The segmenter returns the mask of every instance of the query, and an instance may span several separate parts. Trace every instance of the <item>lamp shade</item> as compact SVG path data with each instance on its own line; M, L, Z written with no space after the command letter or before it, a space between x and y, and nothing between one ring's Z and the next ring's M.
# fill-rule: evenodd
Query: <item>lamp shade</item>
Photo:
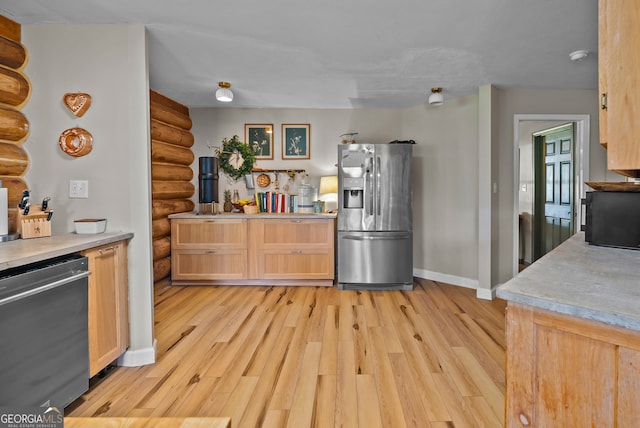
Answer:
M218 101L225 102L231 102L233 99L233 94L231 90L229 89L231 85L227 82L219 82L219 89L216 90L216 98Z
M322 177L321 176L319 194L338 193L338 176L326 176Z

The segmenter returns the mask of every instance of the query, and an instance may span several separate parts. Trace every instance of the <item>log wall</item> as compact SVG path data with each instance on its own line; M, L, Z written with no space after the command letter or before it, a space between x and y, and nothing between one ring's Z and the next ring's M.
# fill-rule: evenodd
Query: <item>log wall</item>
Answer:
M1 15L0 16L0 178L3 187L8 188L9 233L14 233L16 229L17 208L22 192L29 187L23 178L29 166L29 157L23 145L29 134L29 122L22 112L31 94L31 85L23 70L28 61L28 52L26 48L21 42L21 25Z
M192 124L187 107L151 90L150 94L151 140L152 212L153 261L154 289L157 291L170 285L170 239L171 229L168 215L193 210L195 207L192 199L195 189L191 181L194 175L191 165L195 157L191 149L195 138L190 131Z

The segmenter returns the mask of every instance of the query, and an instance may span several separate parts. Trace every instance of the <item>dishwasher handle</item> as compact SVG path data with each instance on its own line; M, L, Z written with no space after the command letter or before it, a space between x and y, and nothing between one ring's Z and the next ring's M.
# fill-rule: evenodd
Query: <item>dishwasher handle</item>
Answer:
M5 298L0 300L0 306L1 306L24 299L29 297L67 284L74 281L88 277L91 273L88 271L83 271L76 274L47 284L40 287L22 292Z

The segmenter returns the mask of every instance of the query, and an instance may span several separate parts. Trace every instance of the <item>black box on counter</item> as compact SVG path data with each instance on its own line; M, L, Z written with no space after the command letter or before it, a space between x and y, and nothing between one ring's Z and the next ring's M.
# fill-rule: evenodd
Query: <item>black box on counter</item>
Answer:
M586 224L581 227L585 234L585 241L593 245L608 246L640 250L640 192L624 191L594 191L586 193L586 198L581 201L586 207Z

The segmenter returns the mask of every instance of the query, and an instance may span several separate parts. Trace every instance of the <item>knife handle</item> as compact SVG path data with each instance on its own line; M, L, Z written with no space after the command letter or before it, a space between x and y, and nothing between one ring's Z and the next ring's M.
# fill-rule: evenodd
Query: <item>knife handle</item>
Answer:
M30 192L29 190L24 190L22 193L20 202L18 206L20 209L24 209L27 203L29 198Z
M23 215L26 216L29 214L30 206L31 204L27 202L24 208Z
M42 202L42 206L41 209L43 212L46 211L49 202L51 198L49 197L45 197Z

